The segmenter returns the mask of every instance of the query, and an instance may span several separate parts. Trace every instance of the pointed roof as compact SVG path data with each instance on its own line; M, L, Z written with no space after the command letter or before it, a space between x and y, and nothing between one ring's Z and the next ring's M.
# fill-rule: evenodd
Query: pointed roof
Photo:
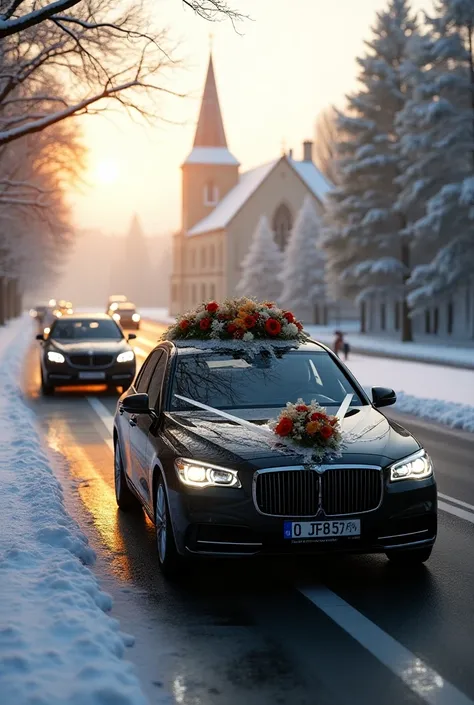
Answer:
M140 220L136 212L135 214L134 212L127 235L129 239L143 238L144 236L143 230L141 226Z
M227 147L227 143L225 133L220 107L215 78L212 55L210 53L208 68L197 126L193 147Z
M186 159L185 164L206 164L229 165L238 165L238 162L228 149L215 78L212 54L210 54L208 67L192 151Z

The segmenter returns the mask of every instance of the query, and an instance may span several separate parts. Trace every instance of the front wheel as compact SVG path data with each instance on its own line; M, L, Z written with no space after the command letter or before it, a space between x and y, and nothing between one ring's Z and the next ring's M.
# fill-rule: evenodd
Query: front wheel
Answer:
M400 566L415 566L426 562L430 558L432 551L432 546L428 547L414 549L386 551L387 558L395 565Z
M43 396L52 396L54 393L54 386L46 381L45 380L43 372L41 374L41 392Z
M116 441L114 449L114 480L116 501L119 508L124 511L129 511L138 510L140 506L139 502L128 486L126 479L122 461L120 447L118 441Z
M185 560L178 552L175 543L164 482L161 476L157 488L155 506L155 526L158 558L160 567L164 575L169 578L177 578L182 572L184 566Z

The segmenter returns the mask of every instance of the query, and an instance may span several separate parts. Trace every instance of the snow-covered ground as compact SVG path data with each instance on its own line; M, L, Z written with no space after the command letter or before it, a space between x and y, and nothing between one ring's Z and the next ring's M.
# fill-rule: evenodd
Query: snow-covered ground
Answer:
M118 622L105 613L111 608L111 598L102 592L94 575L87 566L93 564L95 557L84 535L64 507L61 488L53 474L35 427L34 415L24 403L18 382L24 354L32 338L32 325L27 316L0 330L0 484L0 701L7 705L144 705L146 701L131 665L122 658L127 645L133 644L133 639L121 633Z

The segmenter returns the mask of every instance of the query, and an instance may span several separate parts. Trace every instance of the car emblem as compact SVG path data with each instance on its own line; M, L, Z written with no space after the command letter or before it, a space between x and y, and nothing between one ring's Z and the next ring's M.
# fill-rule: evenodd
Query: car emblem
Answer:
M91 350L89 350L88 353L89 356L92 356L93 355L93 351Z
M319 474L319 475L323 474L324 470L321 466L312 466L312 470L313 470Z

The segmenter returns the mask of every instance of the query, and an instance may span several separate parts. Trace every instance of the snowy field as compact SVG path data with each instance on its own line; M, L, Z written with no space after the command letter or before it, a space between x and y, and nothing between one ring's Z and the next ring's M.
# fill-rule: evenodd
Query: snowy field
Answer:
M125 650L134 640L120 632L118 622L105 613L111 609L111 598L102 592L94 575L87 566L94 564L95 556L82 532L64 508L61 488L54 476L35 427L34 417L23 401L18 381L25 351L31 342L32 326L29 318L25 317L0 330L0 479L1 483L0 508L0 702L8 705L146 705L132 665L123 660Z

